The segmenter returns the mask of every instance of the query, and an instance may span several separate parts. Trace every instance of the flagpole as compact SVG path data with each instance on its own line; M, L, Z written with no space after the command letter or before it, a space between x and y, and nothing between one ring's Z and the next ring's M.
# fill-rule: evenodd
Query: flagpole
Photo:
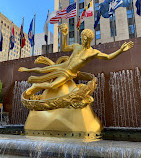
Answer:
M93 3L94 7L93 5L94 13L94 24L95 22L95 17L96 19L95 13L96 15L95 10L95 0L93 0ZM95 46L96 44L96 29L95 31L96 27L94 30L95 36Z
M9 59L10 47L10 39L12 34L12 30L13 22L12 20L11 27L11 31L10 35L9 42L8 55L8 61Z
M79 0L76 0L76 4L77 12L77 23L79 20L79 7L78 3L79 5ZM77 43L79 43L79 31L77 31Z
M49 24L47 22L47 34L46 47L46 56L48 52L48 26ZM49 8L48 10L48 17L49 15Z
M62 33L60 28L60 51L62 51ZM62 4L61 4L59 9L62 10ZM60 24L62 24L62 19L61 17Z
M114 19L114 15L113 14L116 12L113 12L112 16L112 21L113 33L113 39L115 43L115 26L114 23L115 25Z
M22 45L22 43L23 37L21 35L20 39L21 37L20 42L21 40L20 47L20 54L19 58L21 58ZM24 26L24 18L23 16L23 21L22 25ZM23 30L22 29L22 31L23 31ZM23 33L22 32L22 34L23 34Z
M36 13L34 15L34 30L33 43L33 51L32 56L34 56L34 49L35 37L35 25Z
M132 15L133 23L134 27L133 25L134 31L134 36L136 39L137 35L136 29L135 20L134 11L133 0L131 2L131 7L133 10Z

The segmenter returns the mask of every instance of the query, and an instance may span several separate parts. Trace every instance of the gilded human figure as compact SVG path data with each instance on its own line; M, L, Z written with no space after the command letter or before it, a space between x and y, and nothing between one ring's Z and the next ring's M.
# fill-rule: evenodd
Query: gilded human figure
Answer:
M133 42L126 43L126 42L122 45L120 49L115 52L108 55L103 53L98 50L91 47L91 43L94 37L93 31L86 29L81 32L82 45L76 43L71 45L67 45L68 28L67 24L62 24L59 28L61 29L63 37L62 42L62 48L64 52L71 51L72 53L70 57L66 56L61 57L55 62L46 57L40 56L35 61L36 65L41 63L46 65L45 67L41 68L38 67L30 69L22 67L18 71L25 72L29 72L42 73L45 75L39 76L31 76L28 78L28 82L33 83L32 86L22 93L21 100L24 106L30 110L29 114L24 127L28 134L34 131L47 131L56 132L61 131L60 136L63 132L65 135L67 131L75 133L77 135L82 132L82 134L86 139L90 133L96 138L96 134L100 134L102 129L102 125L100 121L94 113L91 107L91 105L94 100L91 95L97 87L97 82L96 77L92 74L81 72L79 70L89 62L95 58L101 59L110 60L116 57L120 54L128 50L133 47ZM87 84L76 84L73 79L75 78L89 81ZM36 93L41 90L44 90L42 94L36 95Z
M82 45L77 43L71 45L67 45L67 42L68 28L67 24L61 24L60 27L63 36L62 43L62 48L64 52L71 51L72 51L72 53L70 57L63 60L66 62L58 62L57 64L45 57L40 57L35 60L35 63L45 63L50 65L42 68L36 68L28 69L23 67L19 68L19 71L24 72L26 72L45 73L47 75L39 76L33 76L29 77L28 82L33 83L33 84L28 90L27 88L26 95L30 96L43 89L54 89L59 87L66 83L69 80L73 80L73 78L76 78L78 74L80 69L86 65L89 62L95 58L109 60L116 58L117 56L133 47L133 42L131 41L127 43L126 42L122 45L120 49L115 52L110 54L106 54L99 51L99 50L91 48L91 43L94 37L94 34L92 30L88 29L83 30L81 34Z

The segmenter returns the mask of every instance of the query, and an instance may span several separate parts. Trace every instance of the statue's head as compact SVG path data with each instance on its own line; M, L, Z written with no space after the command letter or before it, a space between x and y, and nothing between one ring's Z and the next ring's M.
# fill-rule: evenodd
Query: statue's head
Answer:
M81 41L83 47L90 46L90 44L94 37L94 35L93 31L89 29L86 29L82 31L81 35L81 39L82 43Z

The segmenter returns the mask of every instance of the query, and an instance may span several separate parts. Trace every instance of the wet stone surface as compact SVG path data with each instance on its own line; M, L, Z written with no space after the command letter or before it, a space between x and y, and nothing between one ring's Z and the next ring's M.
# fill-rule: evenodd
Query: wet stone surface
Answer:
M62 157L68 158L73 157L78 158L80 157L85 158L89 157L96 158L102 158L100 157L106 158L110 157L117 158L121 157L124 158L140 158L141 156L141 142L136 142L118 141L114 141L102 140L98 141L90 140L79 139L67 138L45 137L24 136L4 135L0 135L0 157L25 157L23 158L29 157L33 158L34 157L44 158L49 157L53 158Z

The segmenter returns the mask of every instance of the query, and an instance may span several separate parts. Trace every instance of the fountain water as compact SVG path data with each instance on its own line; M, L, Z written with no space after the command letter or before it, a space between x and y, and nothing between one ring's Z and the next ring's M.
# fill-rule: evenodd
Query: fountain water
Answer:
M141 146L139 142L120 142L103 140L98 142L86 142L86 140L80 139L68 138L63 138L58 136L58 138L50 137L35 137L15 136L5 135L3 138L3 135L0 135L0 156L5 158L6 157L16 157L20 158L20 156L25 158L30 157L36 157L40 158L49 157L66 157L64 158L73 157L80 157L84 158L89 157L97 157L95 158L104 157L124 157L122 158L131 157L141 158ZM113 117L110 118L113 119L115 127L125 127L140 126L137 107L141 98L141 80L140 71L137 67L135 70L124 70L117 72L111 72L109 80L109 93L112 101ZM20 101L20 97L22 92L30 86L26 81L16 81L13 92L13 100L12 109L13 107L11 124L24 124L25 121L28 114L28 110L24 108ZM107 126L106 117L106 106L105 89L107 85L106 80L104 73L98 73L97 77L98 83L97 89L93 94L94 100L95 100L92 106L94 110L97 115L101 120L105 127ZM87 84L87 81L79 81L79 83ZM118 133L115 134L118 135Z
M141 90L140 83L141 85L141 79L140 72L138 68L137 67L134 71L132 70L125 70L117 72L112 72L110 73L109 90L112 96L113 114L114 112L113 118L114 116L114 126L117 127L121 126L124 127L140 127L140 122L136 107L139 107L139 100L141 99L141 95L140 96L137 94L141 94Z
M113 127L140 127L141 123L140 118L139 120L140 113L137 107L139 107L139 103L141 100L141 80L140 71L138 67L136 67L135 70L124 70L117 72L112 72L110 73L109 84L109 97L111 100L111 105L110 105L113 110L113 113L111 117L114 123ZM24 124L27 117L29 111L25 108L24 107L21 102L21 93L31 86L27 81L16 81L14 87L13 94L12 113L11 124ZM93 108L96 114L100 119L106 128L107 126L108 128L106 121L107 121L106 116L106 109L107 111L106 104L105 96L106 92L105 89L107 85L106 84L105 77L104 73L98 73L97 77L98 83L97 88L94 92L93 95L94 99L94 103L92 104L92 108ZM88 82L86 81L80 80L77 82L86 84Z
M15 83L13 91L13 96L12 109L11 124L15 124L13 125L18 124L18 125L20 124L24 124L28 115L29 111L29 110L24 107L21 102L21 95L25 90L31 86L32 85L26 82L28 81L15 81Z

